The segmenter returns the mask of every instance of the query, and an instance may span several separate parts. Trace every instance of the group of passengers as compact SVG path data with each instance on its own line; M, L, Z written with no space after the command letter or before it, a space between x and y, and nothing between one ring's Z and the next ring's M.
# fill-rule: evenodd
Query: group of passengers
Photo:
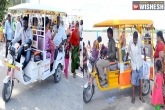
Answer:
M71 69L74 79L76 76L76 74L75 70L79 68L80 64L80 60L79 56L80 52L82 49L82 45L80 45L80 43L82 39L82 35L83 27L82 29L83 24L83 20L81 20L79 24L78 20L75 25L73 21L71 26L71 24L69 24L68 29L64 29L64 23L61 22L61 17L57 16L56 22L54 23L47 17L41 19L39 18L34 17L31 21L28 15L23 17L23 23L21 20L19 16L18 15L16 29L18 31L14 31L12 26L11 25L11 15L9 14L7 15L7 19L5 22L5 30L4 30L6 41L6 58L7 56L8 48L8 44L12 45L16 43L21 40L21 42L19 42L21 45L18 51L18 55L16 59L16 61L20 63L21 55L25 55L25 59L23 63L22 64L22 71L26 67L28 63L31 59L32 50L31 48L33 40L33 34L39 34L44 35L45 32L45 46L44 48L47 53L46 56L48 59L51 55L51 71L53 67L53 62L56 60L58 53L61 49L63 44L64 45L65 55L65 68L64 73L65 71L66 78L68 78L68 68L69 60L70 54L69 56L70 51L72 52L71 57L72 58ZM41 31L35 31L37 30L43 30ZM29 19L30 20L30 24L29 21Z

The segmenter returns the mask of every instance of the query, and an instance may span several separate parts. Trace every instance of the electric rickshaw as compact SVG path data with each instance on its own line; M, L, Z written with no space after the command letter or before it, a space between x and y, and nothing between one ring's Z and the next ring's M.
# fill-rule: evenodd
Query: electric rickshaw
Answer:
M4 85L3 86L2 93L2 97L5 102L9 101L11 96L14 84L14 79L15 79L25 85L31 84L32 83L37 80L40 81L44 80L51 76L55 77L54 78L54 82L57 83L60 81L62 72L64 65L64 58L65 54L63 45L59 50L58 55L56 59L52 64L51 59L51 53L48 53L45 49L45 41L46 43L45 36L45 29L46 21L44 18L44 27L40 28L40 29L32 27L33 35L33 39L31 47L32 56L30 61L26 67L23 73L22 66L22 62L24 61L25 57L24 55L21 56L21 60L19 64L15 59L17 58L19 45L17 42L15 45L9 46L9 54L7 58L4 61L7 67L6 77L3 81ZM17 5L13 7L10 7L9 10L21 10L25 12L27 14L29 14L29 18L38 16L37 15L37 14L42 15L40 16L45 18L45 17L51 13L56 13L61 14L59 13L64 13L66 12L62 9L39 4L24 3L24 4Z
M154 41L154 32L153 21L151 20L108 20L98 23L94 24L94 27L112 27L113 29L113 37L115 41L119 41L116 44L117 51L116 52L116 56L118 56L116 62L111 62L109 67L107 68L105 73L108 85L109 86L103 87L100 84L98 71L96 66L96 62L90 55L88 65L88 71L91 76L92 76L92 80L90 83L89 81L84 85L83 94L83 99L85 103L86 103L90 102L93 96L95 90L95 86L93 80L94 79L96 79L96 83L99 90L103 91L110 90L118 88L119 89L124 89L132 87L131 82L131 75L132 71L131 64L131 60L126 62L123 62L122 60L120 40L120 35L121 29L128 29L126 28L137 30L140 34L141 37L140 37L144 44L146 52L146 58L148 62L149 64L150 62L150 69L149 78L143 80L143 89L142 91L143 95L147 95L150 91L150 80L153 80L153 73L154 71L153 60L152 56L154 51L152 47L153 47ZM150 35L150 39L145 37L145 33L149 33ZM144 54L143 52L142 50L142 54ZM132 33L129 34L132 35Z

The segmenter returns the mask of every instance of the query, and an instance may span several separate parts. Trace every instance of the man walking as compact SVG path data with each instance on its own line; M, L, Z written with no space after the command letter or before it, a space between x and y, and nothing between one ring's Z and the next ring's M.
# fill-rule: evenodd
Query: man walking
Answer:
M6 53L5 57L7 58L8 52L8 44L10 43L14 36L14 32L11 20L11 16L12 15L8 14L8 19L5 23L5 30L6 44Z
M144 52L144 60L146 60L146 57L144 45L143 45L141 40L139 39L138 38L138 33L135 31L133 34L133 41L132 39L129 43L128 51L126 59L127 61L128 59L129 54L131 58L132 72L131 80L132 86L132 101L131 101L133 105L135 102L135 86L139 86L139 81L140 83L140 95L139 99L143 102L141 103L145 103L145 101L142 96L142 92L143 78L143 61L141 52L142 48Z

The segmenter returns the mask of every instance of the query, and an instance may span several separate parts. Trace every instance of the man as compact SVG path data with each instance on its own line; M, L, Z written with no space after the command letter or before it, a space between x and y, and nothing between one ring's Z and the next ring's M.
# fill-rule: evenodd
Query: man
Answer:
M120 40L121 40L121 45L122 55L122 59L123 63L125 61L124 57L125 59L126 53L125 51L126 47L126 41L125 34L125 30L123 30L122 33Z
M80 50L83 55L83 41L81 40L83 40L82 36L83 28L83 20L81 20L80 23ZM80 65L81 72L83 69ZM82 60L82 58L79 59ZM82 62L81 60L80 62ZM82 64L82 66L83 66L83 65Z
M67 38L66 35L65 30L60 23L60 16L57 16L57 25L55 26L53 26L52 39L53 40L56 47L55 52L55 61L56 59L56 58L58 54L58 49L61 48L62 44L63 45Z
M129 43L128 51L126 59L127 61L129 54L131 58L132 72L131 80L132 86L132 101L131 101L133 105L135 102L135 86L139 86L139 79L140 81L140 98L139 98L144 104L145 102L145 101L142 96L142 91L143 81L142 77L143 79L143 66L142 68L143 64L143 60L141 54L142 56L141 51L142 48L144 52L144 60L146 60L146 57L144 45L143 45L141 40L139 39L138 38L138 33L135 31L133 34L133 41L132 39Z
M31 46L33 38L33 36L32 31L30 27L28 27L28 17L24 17L23 20L23 24L24 28L21 29L15 38L15 39L12 40L11 45L16 43L17 41L21 39L22 40L22 44L19 50L18 51L18 55L16 61L20 63L21 55L25 55L25 59L23 63L22 70L24 70L24 69L27 65L29 62L31 58ZM27 46L23 46L26 44L27 44Z
M11 41L12 39L13 41L14 33L14 32L11 20L11 16L12 15L8 14L8 19L5 23L5 30L6 44L6 53L5 57L7 58L8 52L8 45Z
M16 25L15 38L21 29L22 27L22 22L20 20L20 16L17 16L17 21Z
M106 78L104 74L104 69L105 67L109 67L110 66L110 62L114 62L116 59L116 50L115 46L116 44L113 38L113 32L112 28L108 28L107 30L107 34L109 41L108 45L108 49L107 56L106 55L105 59L101 59L96 63L98 64L96 64L98 69L101 82L101 86L105 86L103 85L107 84L107 82Z

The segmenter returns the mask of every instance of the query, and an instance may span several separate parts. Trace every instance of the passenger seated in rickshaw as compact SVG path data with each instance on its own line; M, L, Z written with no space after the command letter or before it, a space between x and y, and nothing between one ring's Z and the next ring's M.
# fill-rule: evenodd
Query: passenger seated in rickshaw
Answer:
M104 68L109 67L110 66L110 62L114 62L116 59L116 46L115 48L116 44L113 38L113 32L112 28L108 28L107 30L107 34L109 41L108 45L108 49L107 56L104 58L106 59L102 59L98 60L97 64L96 65L98 69L99 74L101 82L100 83L102 87L104 85L108 83L107 82L106 78L104 74Z
M20 38L22 42L21 46L18 51L18 55L16 60L19 64L20 63L21 55L25 55L25 59L23 63L22 70L24 70L24 69L27 65L31 59L31 46L33 38L32 30L29 26L28 28L28 17L24 17L23 20L24 21L23 24L24 28L21 29L17 35L16 37L15 35L15 37L10 44L10 45L15 44Z
M54 59L55 47L54 43L51 39L51 33L49 29L50 25L50 23L48 17L46 17L45 20L46 21L45 26L45 50L47 51L46 56L46 58L50 58L51 55L51 70L52 70Z

